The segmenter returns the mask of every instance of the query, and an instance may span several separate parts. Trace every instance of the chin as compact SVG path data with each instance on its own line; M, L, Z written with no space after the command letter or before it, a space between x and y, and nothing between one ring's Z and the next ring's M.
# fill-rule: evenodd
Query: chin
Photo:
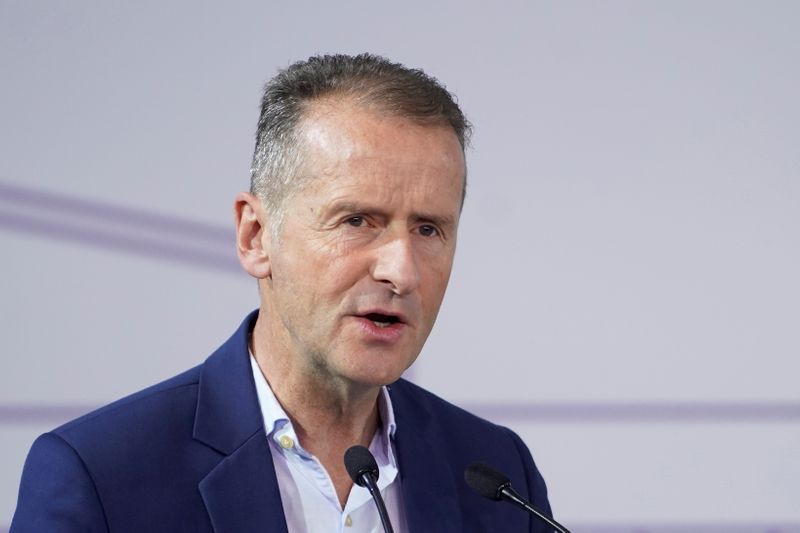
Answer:
M353 351L351 357L340 359L339 374L352 383L370 387L378 387L390 384L398 380L416 359L416 355L412 356L409 350L379 350L373 349Z
M353 369L345 374L348 380L354 383L370 387L378 387L391 384L399 379L408 367L404 366L402 367L385 367L381 368L377 367L370 368L364 367Z
M350 381L368 387L379 387L391 384L399 379L403 372L393 372L391 373L382 373L360 374L354 376L350 376Z

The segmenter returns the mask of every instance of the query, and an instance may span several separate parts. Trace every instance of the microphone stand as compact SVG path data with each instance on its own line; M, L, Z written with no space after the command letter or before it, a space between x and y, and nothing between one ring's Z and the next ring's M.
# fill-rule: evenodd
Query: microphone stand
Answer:
M570 533L569 531L556 521L537 509L531 504L523 498L509 485L500 488L499 493L500 498L517 505L521 507L537 517L555 529L559 533Z
M388 513L373 475L369 472L365 472L361 474L362 486L366 487L375 502L385 533L394 533L394 531L388 516Z

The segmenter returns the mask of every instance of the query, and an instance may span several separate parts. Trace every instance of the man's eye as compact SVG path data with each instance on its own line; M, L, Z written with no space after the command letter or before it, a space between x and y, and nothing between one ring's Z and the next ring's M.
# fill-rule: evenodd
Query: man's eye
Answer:
M354 227L360 227L364 226L366 222L363 216L352 216L352 217L347 218L346 223Z
M438 229L432 225L426 224L419 227L419 232L422 236L429 237L438 235Z

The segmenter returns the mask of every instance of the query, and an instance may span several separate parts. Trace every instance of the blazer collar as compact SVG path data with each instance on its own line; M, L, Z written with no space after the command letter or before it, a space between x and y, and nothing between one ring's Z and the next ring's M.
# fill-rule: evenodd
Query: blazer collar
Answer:
M249 359L248 338L259 312L253 311L243 322L234 335L206 360L201 371L193 437L226 456L201 481L198 487L216 533L235 533L243 531L261 531L273 533L288 533L280 493L255 389Z
M193 437L224 454L229 455L258 431L263 429L263 422L253 380L248 354L248 338L259 312L255 311L248 315L234 334L204 362L200 377Z

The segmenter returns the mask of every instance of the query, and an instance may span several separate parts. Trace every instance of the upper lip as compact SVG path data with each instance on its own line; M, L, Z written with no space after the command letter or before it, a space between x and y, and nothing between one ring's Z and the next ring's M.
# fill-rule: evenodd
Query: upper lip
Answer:
M370 308L356 313L357 316L364 317L371 314L378 314L382 315L395 317L399 323L407 324L408 322L406 315L399 311L391 310L380 308Z

